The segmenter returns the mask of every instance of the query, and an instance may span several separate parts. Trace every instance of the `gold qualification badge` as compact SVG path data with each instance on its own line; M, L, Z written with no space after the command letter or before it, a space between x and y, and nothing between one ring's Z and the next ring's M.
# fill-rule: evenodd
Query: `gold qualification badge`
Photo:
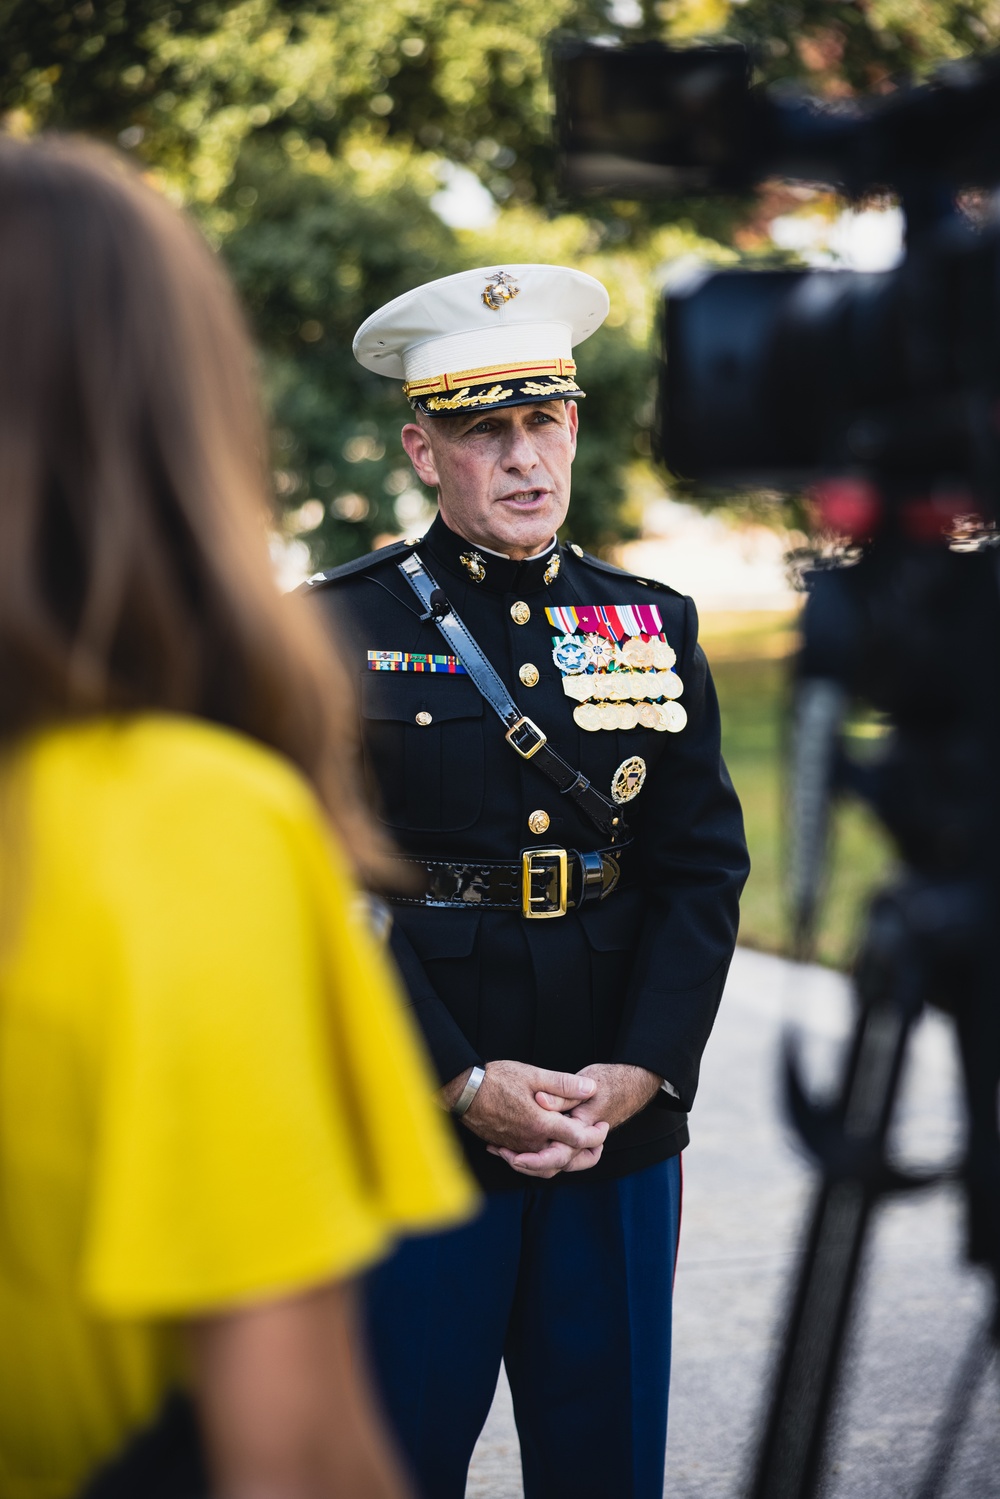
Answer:
M639 755L626 760L617 768L612 779L611 788L612 801L620 805L626 803L638 795L645 781L647 770L645 761Z

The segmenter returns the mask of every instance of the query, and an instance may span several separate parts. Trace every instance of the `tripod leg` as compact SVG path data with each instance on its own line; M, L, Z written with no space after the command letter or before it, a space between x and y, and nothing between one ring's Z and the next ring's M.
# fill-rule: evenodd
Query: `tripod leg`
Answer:
M936 1443L915 1499L938 1499L972 1407L974 1397L995 1351L989 1328L985 1326L975 1330L954 1380L947 1407L940 1421Z
M861 1013L842 1092L843 1132L836 1158L824 1162L826 1178L816 1202L792 1304L792 1310L751 1491L752 1499L809 1499L815 1495L868 1221L879 1190L878 1173L897 1092L902 1060L915 1009L913 1005L884 998Z

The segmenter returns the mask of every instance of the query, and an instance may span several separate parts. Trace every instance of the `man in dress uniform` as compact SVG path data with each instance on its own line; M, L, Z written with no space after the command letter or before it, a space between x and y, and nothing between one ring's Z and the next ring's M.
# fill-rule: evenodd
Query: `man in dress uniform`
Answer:
M518 1422L526 1499L661 1499L664 1475L672 1290L680 1211L680 1160L700 1064L735 944L738 899L748 868L740 809L720 755L719 714L691 600L556 540L569 506L580 396L571 350L605 320L609 299L601 283L573 269L516 264L447 276L398 298L365 321L353 344L364 367L401 380L413 413L401 440L420 481L437 489L439 514L423 539L398 543L310 580L349 654L358 688L367 774L401 857L392 944L469 1161L487 1194L480 1218L456 1232L407 1242L370 1280L367 1311L372 1354L385 1405L425 1499L458 1499L505 1360Z

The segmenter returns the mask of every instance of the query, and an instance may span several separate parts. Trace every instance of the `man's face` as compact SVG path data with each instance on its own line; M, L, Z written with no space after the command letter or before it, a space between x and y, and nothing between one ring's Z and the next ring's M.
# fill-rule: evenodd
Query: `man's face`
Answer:
M575 402L554 401L506 408L485 414L443 418L420 417L402 429L402 443L421 482L437 488L442 517L449 528L471 542L521 560L541 550L565 520L570 498L571 467L576 451L578 412Z

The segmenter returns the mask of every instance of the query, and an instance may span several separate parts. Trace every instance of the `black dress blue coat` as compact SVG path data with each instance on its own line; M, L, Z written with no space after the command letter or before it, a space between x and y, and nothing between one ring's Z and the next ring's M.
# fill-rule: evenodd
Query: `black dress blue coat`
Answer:
M485 553L485 579L476 583L458 558L471 548L438 518L416 549L520 706L544 730L554 748L608 797L615 768L637 754L649 770L643 789L623 808L635 841L622 854L623 884L603 901L549 920L529 922L519 912L395 905L392 947L441 1081L447 1081L472 1065L506 1057L570 1072L599 1061L637 1064L667 1079L679 1097L661 1092L643 1111L611 1134L599 1164L587 1173L554 1178L557 1185L633 1172L675 1154L688 1143L687 1118L736 939L739 895L749 869L740 806L721 756L718 702L698 636L694 603L662 584L635 577L574 548L559 546L559 575L546 585L552 555L520 563ZM608 840L527 760L505 743L503 727L468 676L368 670L367 651L448 653L448 647L397 568L414 544L401 542L312 579L309 592L328 616L357 687L366 773L379 812L402 853L443 861L518 860L525 847L557 845L583 851L607 847ZM679 734L644 729L586 732L577 727L555 663L546 606L656 603L684 685L687 725ZM523 1186L523 1180L461 1127L461 1142L480 1181L491 1191ZM551 823L542 836L530 832L527 818L535 810L547 811ZM526 662L538 667L538 685L526 688L517 675ZM515 603L527 604L531 616L519 625L510 612Z

